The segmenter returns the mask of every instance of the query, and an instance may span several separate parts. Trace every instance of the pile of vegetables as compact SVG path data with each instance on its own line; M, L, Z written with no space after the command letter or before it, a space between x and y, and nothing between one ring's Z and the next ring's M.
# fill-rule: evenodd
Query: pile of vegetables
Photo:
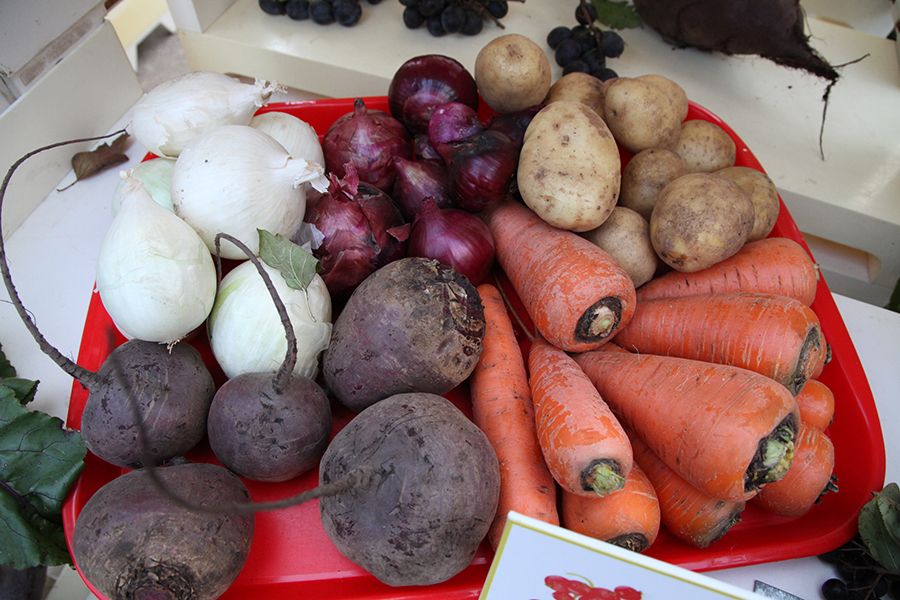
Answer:
M140 143L162 155L127 175L116 194L117 210L98 263L97 290L119 331L127 338L96 374L74 364L43 340L2 271L18 310L45 351L90 390L81 425L87 448L111 464L135 470L106 484L83 508L74 532L74 555L89 581L110 598L142 595L215 598L232 584L249 552L254 513L319 498L323 529L343 554L389 586L426 585L447 580L467 567L483 538L496 547L509 509L641 552L653 544L662 525L687 544L704 547L725 536L749 501L780 515L802 515L832 486L833 448L826 435L834 399L818 381L828 353L812 304L818 273L806 251L789 239L769 238L780 204L773 184L762 172L735 166L735 144L724 130L707 121L687 120L687 96L677 84L657 74L600 81L575 72L550 85L548 58L534 42L513 34L487 44L477 58L474 77L452 57L418 56L400 66L388 90L389 112L370 110L360 99L318 139L311 126L290 115L253 111L273 86L239 84L206 74L188 74L142 99L131 126ZM318 467L320 487L281 501L252 503L242 480L290 481ZM190 341L206 338L227 382L215 382ZM205 437L221 466L177 463ZM440 395L468 384L473 420ZM350 423L332 436L334 410L350 411ZM177 107L198 111L197 130L188 131ZM513 311L505 292L514 292L525 311ZM165 515L164 529L140 516ZM214 544L223 557L197 551ZM708 325L738 321L740 329ZM497 286L501 269L510 286Z

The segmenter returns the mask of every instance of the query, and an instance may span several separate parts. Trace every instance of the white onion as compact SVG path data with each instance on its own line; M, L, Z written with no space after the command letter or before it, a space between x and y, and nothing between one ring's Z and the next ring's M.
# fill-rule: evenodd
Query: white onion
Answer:
M281 144L293 158L301 158L321 165L325 164L324 155L317 133L307 122L287 113L274 111L254 116L250 122L250 126L268 134Z
M175 161L170 159L162 158L158 158L140 163L130 170L122 173L138 179L155 202L170 212L175 212L171 196L171 184ZM116 188L113 195L112 204L113 215L118 214L122 201L126 195L129 188L127 178L123 176Z
M191 141L177 159L173 175L172 195L176 213L195 229L211 251L215 252L214 239L219 232L228 233L246 244L254 253L258 252L258 228L289 237L301 223L305 214L306 200L304 183L308 181L320 191L328 188L323 167L299 158L292 158L281 145L268 135L249 126L230 125L220 127ZM247 258L242 251L227 241L222 241L221 254L225 258L241 260Z
M285 330L271 297L255 266L248 260L236 267L223 279L208 321L208 331L213 354L227 377L231 378L243 373L276 372L284 360L287 349ZM316 275L305 291L289 288L279 271L263 264L286 308L297 339L298 356L294 369L294 374L314 378L317 372L319 356L329 343L331 334L331 300L322 278Z
M273 92L281 88L276 84L258 80L253 84L246 84L223 74L206 72L191 72L162 83L143 96L132 109L129 132L150 151L160 156L177 157L188 141L217 127L228 124L248 125L256 109L265 104Z
M113 221L102 244L98 260L96 286L105 307L118 329L127 337L153 342L172 343L182 338L204 322L212 309L216 292L216 271L210 252L194 230L182 220L153 201L138 179L126 177L126 192L119 212Z

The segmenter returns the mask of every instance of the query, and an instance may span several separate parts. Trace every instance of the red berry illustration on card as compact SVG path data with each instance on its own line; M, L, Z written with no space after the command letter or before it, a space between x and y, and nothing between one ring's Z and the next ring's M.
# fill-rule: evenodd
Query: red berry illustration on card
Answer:
M545 585L554 591L552 598L556 600L642 600L642 592L627 586L619 586L612 590L600 587L595 587L590 580L580 575L567 573L579 579L574 579L556 575L550 575L545 578Z

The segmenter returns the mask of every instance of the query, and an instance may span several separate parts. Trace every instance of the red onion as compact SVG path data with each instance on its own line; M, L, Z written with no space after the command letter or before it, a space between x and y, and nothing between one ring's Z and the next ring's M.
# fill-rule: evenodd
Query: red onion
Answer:
M412 220L422 209L423 204L427 199L431 199L441 208L449 207L452 203L450 193L448 175L443 163L432 161L410 161L400 158L395 158L395 167L397 175L394 185L392 197L406 218Z
M448 151L445 155L455 204L463 209L474 212L479 212L502 201L508 194L516 172L519 150L512 140L504 134L494 131L486 130L461 142L447 145Z
M442 160L441 156L430 143L427 134L419 134L414 137L414 151L415 157L421 160Z
M542 106L538 105L515 113L499 115L492 119L488 126L488 129L502 133L506 135L521 149L525 132L528 126Z
M490 231L485 223L473 214L458 209L440 209L434 202L426 201L422 210L415 219L410 236L409 245L409 256L415 256L435 259L459 272L476 285L484 282L494 261L494 242Z
M402 123L382 111L368 111L362 99L355 99L353 112L343 115L334 122L324 137L322 146L327 170L343 178L346 174L344 168L345 163L352 163L356 169L360 180L384 190L390 190L395 177L393 158L397 157L410 158L412 154L412 142Z
M441 105L435 108L431 116L428 126L428 137L432 146L436 148L442 144L464 140L482 131L484 128L475 110L465 104L454 102Z
M341 302L370 274L382 266L405 256L410 225L405 222L400 212L390 197L376 187L359 181L354 167L348 163L346 177L340 181L333 173L329 177L331 182L327 191L313 203L307 205L306 221L314 225L324 236L324 241L312 252L320 261L320 272L334 301ZM295 233L293 241L302 243Z
M412 58L404 63L395 73L389 86L388 97L391 114L402 122L414 133L424 133L427 129L431 114L435 107L450 102L460 102L477 110L478 104L478 95L474 78L458 61L443 55L432 54Z

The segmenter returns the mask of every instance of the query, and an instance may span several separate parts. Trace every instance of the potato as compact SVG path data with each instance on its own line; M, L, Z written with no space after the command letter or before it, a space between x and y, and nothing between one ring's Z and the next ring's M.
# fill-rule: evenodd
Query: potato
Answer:
M661 259L678 271L693 272L707 268L737 253L746 241L754 223L754 210L748 194L735 183L728 179L707 173L693 173L677 178L664 188L653 211L650 222L650 237L655 250Z
M648 222L638 213L626 207L616 206L606 221L599 228L580 234L612 256L621 267L627 272L636 288L652 278L657 270L658 258L650 241Z
M735 182L749 195L755 211L755 218L753 228L747 241L755 241L766 237L772 230L778 217L780 206L779 196L776 187L766 174L748 167L734 166L719 170L715 174L729 179Z
M649 220L654 206L660 193L665 186L673 180L687 173L683 160L673 151L660 148L653 148L643 150L633 157L623 169L619 205L633 210L640 214L644 219Z
M551 69L549 61L543 49L526 37L518 34L508 34L496 38L484 46L476 57L474 75L478 91L489 106L499 113L509 113L516 112L541 103L546 96L551 84Z
M734 142L728 134L719 126L711 122L700 120L692 120L684 123L681 127L681 131L672 148L684 161L688 172L713 172L723 168L733 166L736 158L736 147Z
M631 78L619 78L612 81L606 88L604 114L607 125L620 145L635 153L648 148L670 146L678 137L683 119L679 107L675 105L668 91L662 86L654 82Z
M646 74L636 77L636 79L654 84L662 88L667 94L674 105L677 113L680 117L679 121L683 121L687 116L689 104L687 96L683 88L673 81L661 75L655 74Z
M562 77L552 85L545 100L547 104L561 100L571 100L583 103L590 107L602 117L604 109L605 89L604 81L586 73L572 72Z
M606 220L615 205L620 190L621 172L619 152L612 135L603 120L586 105L570 100L562 100L546 105L534 118L526 131L517 173L517 182L523 201L544 220L555 227L580 232L596 228Z

